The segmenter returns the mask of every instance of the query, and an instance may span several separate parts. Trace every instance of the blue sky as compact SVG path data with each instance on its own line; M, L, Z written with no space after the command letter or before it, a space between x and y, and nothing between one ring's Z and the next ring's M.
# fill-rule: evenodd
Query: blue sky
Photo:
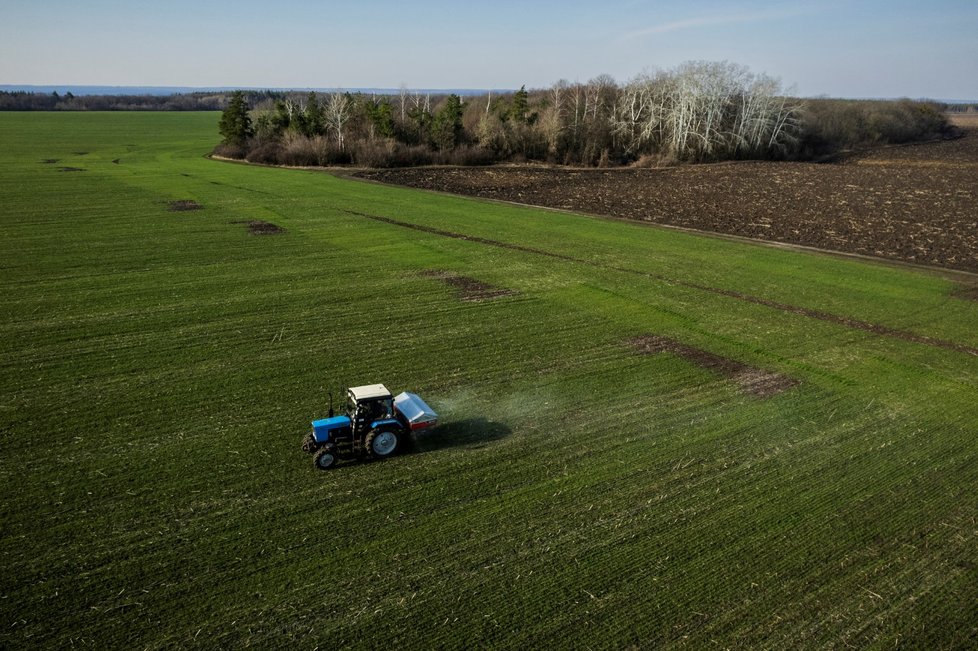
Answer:
M236 1L0 0L0 84L54 84L301 87L385 87L482 88L545 87L560 78L582 81L605 72L622 81L645 69L668 68L687 60L729 60L778 77L803 96L978 98L978 0L904 0L744 1L606 0L446 2L427 0L337 2L325 0Z

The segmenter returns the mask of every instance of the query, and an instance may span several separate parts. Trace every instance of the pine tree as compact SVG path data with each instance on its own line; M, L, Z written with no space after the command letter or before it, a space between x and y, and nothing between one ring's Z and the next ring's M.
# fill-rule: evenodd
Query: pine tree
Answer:
M432 117L431 113L423 107L412 107L408 109L408 116L412 122L409 134L411 142L415 144L422 144L426 142L427 129L431 125Z
M463 130L462 120L463 110L460 97L452 93L435 116L432 131L432 142L440 150L446 150L454 148L461 141Z
M303 132L306 136L325 135L325 120L322 107L319 103L314 92L310 92L308 96L304 116Z
M514 122L521 124L527 124L528 102L528 93L523 85L514 95L512 105L510 111L510 115Z
M251 121L248 111L248 106L241 91L235 91L232 95L228 105L223 112L219 125L219 130L225 144L239 146L244 144L253 134Z
M274 109L274 113L271 118L271 123L274 129L276 136L281 136L287 130L292 127L292 115L288 106L284 100L279 99L275 101Z
M393 107L388 98L384 97L380 102L373 104L369 107L369 117L375 128L377 135L386 138L391 138L395 136L395 128Z

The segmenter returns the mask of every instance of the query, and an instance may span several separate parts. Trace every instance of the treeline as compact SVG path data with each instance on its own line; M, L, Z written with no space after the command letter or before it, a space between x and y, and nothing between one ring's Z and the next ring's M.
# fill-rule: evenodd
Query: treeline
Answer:
M821 99L807 101L799 117L803 127L796 158L815 159L832 156L842 152L892 144L900 144L960 136L960 131L948 123L945 104L906 100L891 101L871 100L844 100Z
M949 113L954 114L967 114L978 113L978 103L955 103L951 104L942 104L944 110Z
M346 165L386 167L438 164L480 165L506 161L536 161L579 166L643 165L745 159L818 159L849 149L946 137L952 134L941 104L909 101L800 100L790 97L776 80L731 63L689 62L672 70L641 75L621 85L607 75L582 83L558 82L548 89L472 97L422 95L403 88L398 95L368 95L337 92L326 94L294 94L252 102L240 92L231 99L221 121L222 144L215 149L215 154L262 163L307 166Z
M0 91L0 111L194 111L206 111L223 110L227 105L231 93L224 92L175 94L169 95L75 95L69 92L64 94L17 91ZM255 101L263 100L262 93L251 93Z

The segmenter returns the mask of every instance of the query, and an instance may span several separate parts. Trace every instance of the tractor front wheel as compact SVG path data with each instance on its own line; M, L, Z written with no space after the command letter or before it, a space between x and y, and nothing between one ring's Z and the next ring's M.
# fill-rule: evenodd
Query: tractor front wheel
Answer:
M312 432L308 432L302 439L301 448L304 452L311 453L315 451L316 447L316 442L314 436Z
M400 448L400 437L398 432L388 429L379 429L370 432L367 436L365 442L368 453L371 457L379 459L386 458L393 455Z
M318 450L313 457L313 462L316 468L320 470L327 470L335 466L337 461L335 446L328 444Z

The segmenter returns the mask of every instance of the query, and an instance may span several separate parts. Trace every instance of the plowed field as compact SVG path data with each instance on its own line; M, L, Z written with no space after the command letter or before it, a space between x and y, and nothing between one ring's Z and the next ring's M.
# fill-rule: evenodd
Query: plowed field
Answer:
M833 164L748 162L655 169L575 169L540 167L424 168L363 172L360 177L401 185L636 220L969 271L978 271L978 128L970 128L957 140L881 149Z

